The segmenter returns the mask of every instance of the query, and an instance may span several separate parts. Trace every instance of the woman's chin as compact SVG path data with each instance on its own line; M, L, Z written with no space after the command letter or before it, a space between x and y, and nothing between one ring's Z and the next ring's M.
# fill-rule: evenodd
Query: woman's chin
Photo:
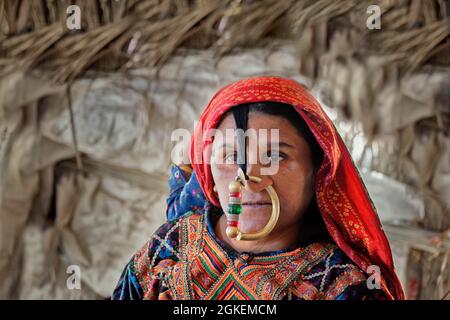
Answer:
M246 233L250 233L257 232L264 228L268 222L270 218L271 214L271 207L267 208L261 208L257 210L253 209L249 209L244 207L243 211L240 217L239 227L240 231Z

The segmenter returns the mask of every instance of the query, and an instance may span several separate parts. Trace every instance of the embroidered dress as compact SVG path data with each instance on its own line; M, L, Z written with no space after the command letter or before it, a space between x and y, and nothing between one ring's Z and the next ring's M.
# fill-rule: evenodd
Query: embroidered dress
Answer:
M386 299L383 291L375 288L370 290L367 285L367 275L356 265L332 242L316 241L300 247L258 254L239 253L228 247L215 236L213 229L213 222L220 213L215 213L211 206L206 206L205 212L189 213L179 219L168 222L159 228L147 244L128 263L113 294L111 299L148 299L157 300L180 299L263 299L267 300L278 299L296 299L309 300L318 299L353 300Z

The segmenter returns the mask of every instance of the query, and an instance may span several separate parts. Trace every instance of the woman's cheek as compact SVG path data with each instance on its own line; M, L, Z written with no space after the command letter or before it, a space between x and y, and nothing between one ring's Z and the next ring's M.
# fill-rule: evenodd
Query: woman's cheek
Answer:
M293 216L298 216L308 206L305 204L310 196L311 192L310 187L310 183L308 183L309 176L306 172L302 172L299 167L297 170L285 170L280 172L277 176L276 183L276 190L280 199L282 212L286 215Z
M235 173L231 167L230 169L230 165L218 165L211 168L214 182L219 195L219 198L222 204L228 201L228 186L231 181L235 179Z

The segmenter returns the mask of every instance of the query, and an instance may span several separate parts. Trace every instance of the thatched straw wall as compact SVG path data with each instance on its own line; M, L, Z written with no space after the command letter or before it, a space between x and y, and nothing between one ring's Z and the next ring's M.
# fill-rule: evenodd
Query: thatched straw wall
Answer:
M449 66L450 62L446 53L449 49L449 23L447 3L443 0L422 1L418 0L344 1L310 0L297 1L289 0L238 1L234 0L208 0L189 1L157 0L91 1L87 0L69 1L44 0L40 1L14 1L2 0L0 4L1 38L1 71L6 72L19 67L24 68L37 67L46 71L56 81L72 80L89 68L115 70L126 67L162 65L178 47L185 46L205 49L212 48L219 54L223 54L237 47L259 45L267 41L269 37L279 37L290 38L298 42L307 58L302 61L301 71L309 76L316 76L319 70L318 59L329 47L329 42L337 32L344 30L352 36L351 44L356 54L378 54L389 55L405 71L415 70L427 62ZM66 28L66 8L71 4L77 4L81 9L82 31L72 31ZM368 5L380 5L382 16L381 30L368 30L366 24Z

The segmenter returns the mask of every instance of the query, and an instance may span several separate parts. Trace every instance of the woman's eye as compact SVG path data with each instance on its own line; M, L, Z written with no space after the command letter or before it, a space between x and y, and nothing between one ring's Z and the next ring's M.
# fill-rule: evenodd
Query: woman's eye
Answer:
M269 155L268 155L271 162L280 161L284 159L285 159L284 155L280 153L276 152L272 152L274 153L269 153Z
M237 153L235 152L231 153L230 153L225 156L225 160L228 162L233 162L233 163L237 161Z
M271 162L281 161L285 159L285 155L281 153L275 152L273 152L268 154L266 159L268 158L270 161ZM237 161L237 153L235 152L227 154L226 154L224 158L227 163L236 163Z

